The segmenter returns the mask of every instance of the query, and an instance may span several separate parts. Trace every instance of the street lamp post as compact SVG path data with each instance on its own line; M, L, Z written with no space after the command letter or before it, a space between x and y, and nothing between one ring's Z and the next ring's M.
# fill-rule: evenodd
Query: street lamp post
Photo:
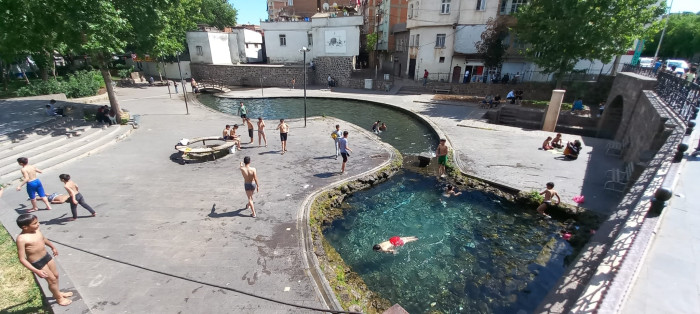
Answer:
M185 101L186 109L186 114L189 114L188 104L187 99L186 90L186 86L183 79L182 74L180 62L180 58L179 57L180 53L178 51L177 55L178 67L180 76L181 84L181 88L182 86Z
M310 50L306 47L301 47L303 48L299 50L303 52L304 73L303 74L304 94L304 127L306 127L307 123L307 115L306 94L307 89L306 74L306 52Z

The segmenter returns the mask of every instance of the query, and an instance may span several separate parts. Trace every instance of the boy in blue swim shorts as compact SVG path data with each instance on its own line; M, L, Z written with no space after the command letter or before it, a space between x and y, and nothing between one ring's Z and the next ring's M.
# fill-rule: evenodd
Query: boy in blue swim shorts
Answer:
M19 165L22 167L21 172L23 177L22 181L17 188L19 192L24 184L28 185L27 186L27 192L32 204L32 208L26 212L33 212L38 210L36 199L37 193L39 196L46 205L46 210L51 210L51 207L44 191L41 181L37 177L37 173L42 173L40 169L28 164L28 158L24 157L21 157L17 159Z

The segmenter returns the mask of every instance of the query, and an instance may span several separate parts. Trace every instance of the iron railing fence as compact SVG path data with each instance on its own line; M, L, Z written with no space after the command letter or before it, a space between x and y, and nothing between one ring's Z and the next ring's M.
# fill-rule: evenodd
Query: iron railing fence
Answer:
M681 117L686 125L697 118L698 111L700 111L700 85L688 81L671 73L664 72L660 72L657 76L656 94L673 110Z
M641 67L640 65L624 64L623 65L622 72L630 72L642 75L649 77L656 77L658 69L656 69L653 67Z

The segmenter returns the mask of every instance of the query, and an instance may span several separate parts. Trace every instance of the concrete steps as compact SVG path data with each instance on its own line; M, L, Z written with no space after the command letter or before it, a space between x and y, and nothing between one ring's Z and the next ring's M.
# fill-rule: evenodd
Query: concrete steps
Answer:
M88 155L115 142L118 138L126 135L132 130L132 126L118 126L104 127L98 126L94 127L83 122L82 126L70 128L65 134L50 133L45 135L36 134L28 137L19 143L3 145L0 157L0 183L10 183L21 178L16 159L20 157L27 157L34 166L44 170L69 162ZM77 132L74 130L83 130Z
M410 95L420 95L425 93L429 93L429 91L426 87L420 86L402 86L399 90L397 94Z

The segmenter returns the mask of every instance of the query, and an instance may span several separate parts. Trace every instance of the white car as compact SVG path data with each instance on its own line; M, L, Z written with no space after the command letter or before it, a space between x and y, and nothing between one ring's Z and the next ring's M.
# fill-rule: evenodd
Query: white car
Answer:
M682 60L667 60L666 62L669 70L674 66L676 67L675 72L676 75L684 75L686 70L690 68L687 62Z
M645 68L649 68L653 67L654 59L655 58L648 58L644 57L639 59L639 63L640 67Z

